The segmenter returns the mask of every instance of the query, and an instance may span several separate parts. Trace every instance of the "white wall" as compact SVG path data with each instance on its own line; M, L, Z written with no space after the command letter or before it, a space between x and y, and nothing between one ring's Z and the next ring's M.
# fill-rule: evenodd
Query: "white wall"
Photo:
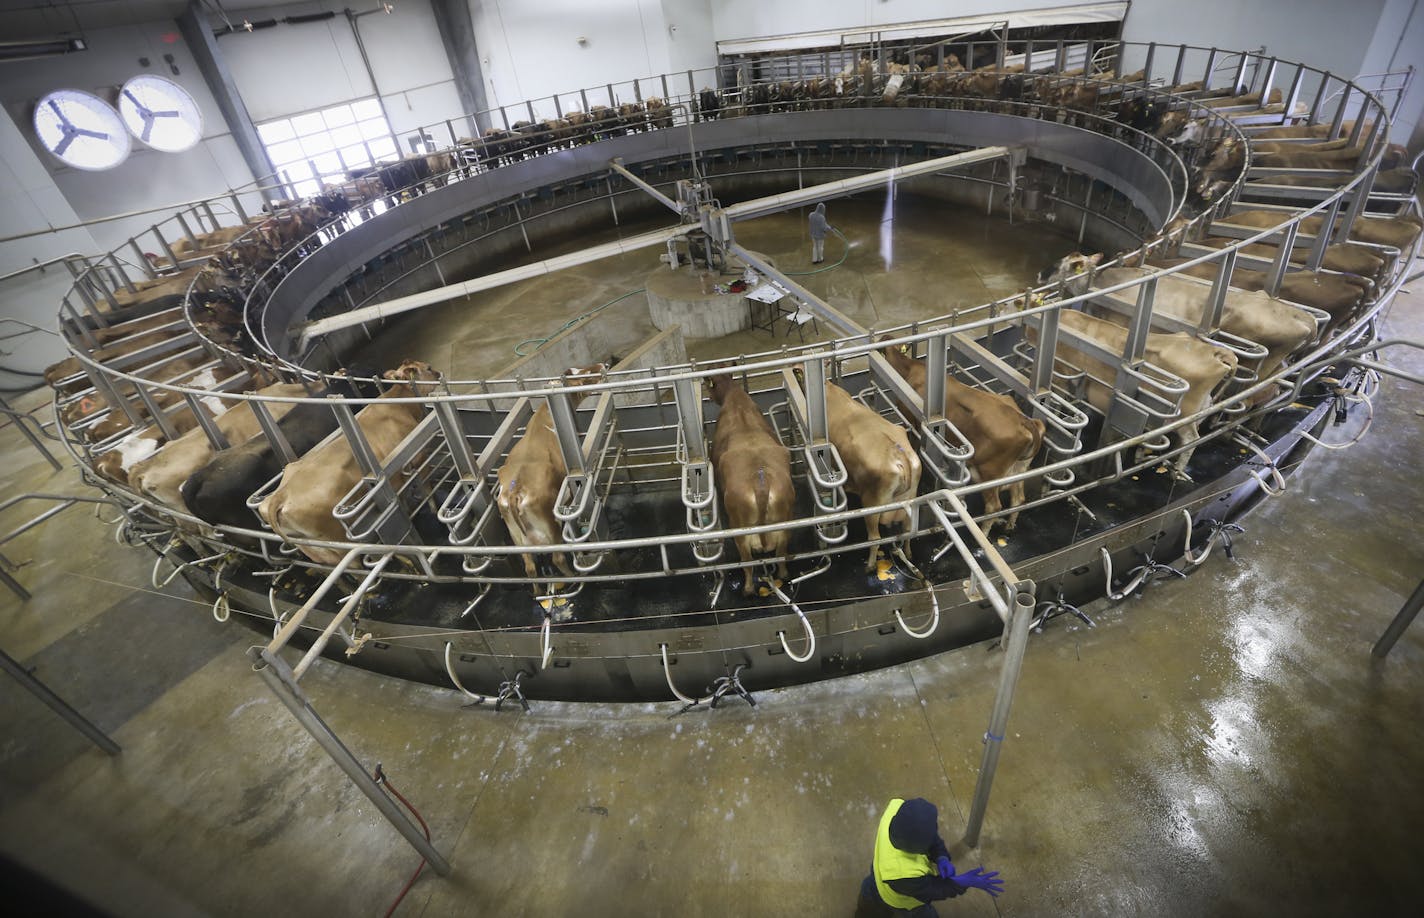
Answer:
M79 219L27 141L22 130L7 113L0 113L0 239L73 224ZM0 289L0 317L16 318L51 330L57 327L58 303L69 287L70 273L60 264L6 281ZM70 253L88 254L99 248L88 231L83 228L28 236L0 245L0 276ZM58 337L42 333L33 333L0 341L0 367L35 372L62 358L64 351ZM0 370L0 389L29 387L34 382ZM0 322L0 336L22 331L20 326Z
M1396 142L1407 144L1415 153L1424 148L1424 3L1419 0L1387 0L1371 43L1358 72L1366 74L1384 73L1413 66L1415 70L1413 82L1399 106L1390 134ZM1382 93L1381 100L1387 106L1392 106L1398 97L1398 93ZM1380 84L1376 81L1366 79L1365 83L1373 87ZM1389 81L1390 86L1399 86L1398 79Z
M375 78L374 88L363 63L351 25L343 11L349 5L339 0L329 0L246 11L242 13L252 21L335 10L337 17L323 22L281 25L248 33L240 32L218 38L219 50L227 61L235 83L254 121L259 122L368 97L378 89L393 130L400 134L463 114L451 71L428 0L399 0L391 14L375 13L356 20ZM374 8L375 4L357 4L364 8Z
M633 101L634 95L628 81L679 70L695 69L715 65L715 45L709 27L713 18L709 0L469 0L487 95L492 107L536 100L535 112L542 117L554 115L552 102L537 103L555 94L613 84L619 102ZM575 95L561 98L565 109L583 107ZM609 104L606 92L590 99L590 104ZM644 97L661 92L655 87L643 90ZM510 120L528 117L511 111ZM671 93L685 92L685 87L673 86ZM679 27L670 33L669 23Z
M1075 5L1083 0L935 0L820 0L814 3L786 2L782 0L717 0L712 4L715 40L721 41L843 28L852 29L868 26L983 15L1011 10L1048 8ZM1193 0L1182 0L1184 6L1190 6Z

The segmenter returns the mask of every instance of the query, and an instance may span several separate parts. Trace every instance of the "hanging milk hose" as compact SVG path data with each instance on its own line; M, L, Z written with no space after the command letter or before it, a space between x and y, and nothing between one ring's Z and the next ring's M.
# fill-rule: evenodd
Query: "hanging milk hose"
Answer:
M1336 444L1327 443L1306 431L1301 431L1301 437L1318 446L1330 450L1341 450L1346 449L1358 443L1370 429L1374 417L1373 396L1378 390L1378 374L1371 370L1367 372L1357 391L1352 392L1342 389L1337 390L1336 396L1348 403L1363 403L1366 408L1365 420L1359 432L1351 439L1345 442ZM1370 375L1374 375L1374 391L1370 391Z
M795 662L802 663L809 661L815 653L816 645L816 637L807 617L797 604L777 585L775 580L771 580L772 589L780 599L790 607L798 616L805 632L806 650L803 655L798 655L792 651L786 640L784 631L778 631L777 635L786 654Z
M1194 566L1200 565L1209 557L1219 535L1227 555L1231 557L1231 539L1230 532L1244 532L1241 526L1213 520L1209 521L1211 529L1203 550L1198 554L1194 554L1191 547L1193 528L1193 524L1190 512L1183 507L1182 512L1185 522L1185 536L1183 556L1186 561Z
M445 650L444 659L447 672L454 686L475 704L481 704L486 700L484 696L469 691L461 682L454 671L451 658L452 644L447 640Z
M709 700L711 695L698 699L691 698L681 693L676 687L671 677L667 652L667 644L662 642L659 646L663 668L668 686L678 700L689 706L697 706Z
M913 630L906 624L901 615L901 610L897 608L894 612L897 622L906 635L914 639L925 639L931 636L937 628L940 618L940 609L933 586L928 580L908 558L900 545L896 545L893 552L910 573L914 576L924 585L932 606L932 615L929 625L924 631L918 632Z
M1256 480L1264 494L1269 497L1273 497L1285 492L1286 486L1284 479L1274 461L1266 453L1253 443L1243 437L1237 436L1236 441L1251 450L1265 467L1261 473L1253 469L1247 469L1247 474ZM1274 487L1266 483L1263 473L1269 473L1274 482Z

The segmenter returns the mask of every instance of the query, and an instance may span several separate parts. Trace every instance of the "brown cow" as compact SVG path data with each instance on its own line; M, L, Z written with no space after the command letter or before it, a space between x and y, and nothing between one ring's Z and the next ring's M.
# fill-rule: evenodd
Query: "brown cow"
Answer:
M1264 346L1268 350L1257 371L1262 377L1273 375L1287 356L1295 352L1313 338L1317 330L1315 321L1309 314L1264 292L1228 288L1219 323L1223 331ZM1211 285L1195 278L1167 275L1158 278L1154 300L1154 312L1175 317L1193 325L1201 323L1208 304ZM1108 287L1149 277L1157 273L1154 268L1114 267L1099 272L1094 281L1094 287Z
M186 479L210 461L214 454L211 443L202 428L197 427L168 443L151 456L130 465L127 476L128 484L136 491L159 505L187 512L179 490ZM247 402L238 401L215 415L214 422L230 445L239 445L260 434L261 430L257 417ZM258 390L257 395L278 398L299 398L307 395L306 388L299 384L277 384ZM279 419L296 406L287 402L271 402L266 406L275 421Z
M364 475L345 436L334 436L285 467L280 484L257 508L259 515L273 531L295 544L298 539L347 541L345 530L332 511ZM356 420L378 461L383 461L417 425L425 413L425 407L417 403L388 403L381 400L418 397L422 387L428 388L440 379L427 363L407 360L384 378L403 380L357 413ZM300 552L319 564L337 565L346 554L342 550L298 545Z
M864 507L911 501L917 495L922 469L921 464L905 430L854 399L841 387L828 381L825 387L829 438L840 457L849 479L845 489L847 493L859 496ZM869 539L876 542L884 535L907 536L910 523L910 513L902 508L869 515L865 519ZM866 571L874 571L881 546L875 543L870 550Z
M1329 328L1334 328L1354 313L1376 286L1366 278L1355 275L1324 272L1295 271L1285 273L1276 296L1281 300L1298 303L1328 312L1333 317ZM1267 272L1248 269L1238 266L1233 270L1230 287L1246 291L1262 291L1266 289L1269 276ZM1218 266L1211 263L1202 263L1186 269L1182 273L1213 282L1218 272ZM1169 259L1150 259L1149 264L1160 267L1170 267L1183 264L1189 259L1173 258Z
M499 492L497 499L498 509L515 544L541 546L560 544L564 541L561 528L554 514L555 503L567 475L567 467L555 432L548 403L543 401L534 411L520 440L512 448L498 472ZM569 368L563 375L563 385L581 385L596 382L606 372L607 366L601 363L584 368ZM538 567L532 554L521 554L527 576L532 580L538 577ZM568 577L574 573L564 553L554 553L552 563Z
M788 452L778 439L755 402L729 374L719 374L709 378L706 383L712 398L721 408L718 416L711 455L716 481L727 515L728 525L734 528L781 524L793 519L795 497ZM735 538L744 573L742 596L751 596L754 591L752 571L753 559L761 557L779 557L778 576L784 579L789 575L785 558L789 548L790 532L782 529Z
M1147 361L1185 381L1189 386L1179 403L1181 417L1193 414L1210 405L1212 391L1236 370L1237 359L1235 354L1223 348L1210 345L1184 333L1165 334L1149 333L1144 357ZM1056 358L1086 373L1084 397L1100 412L1106 414L1114 389L1116 368L1074 347L1070 342L1060 338ZM1127 328L1068 308L1060 312L1060 328L1069 330L1097 343L1111 352L1122 353L1126 347ZM1175 462L1174 471L1181 478L1187 478L1186 469L1198 435L1199 421L1178 427L1175 433L1180 445L1186 447ZM1026 331L1031 342L1037 343L1037 328L1028 325Z
M207 356L176 359L164 365L161 371L151 374L155 381L199 389L209 389L232 375L232 371L221 365L205 368L188 379L187 374L208 361ZM100 443L118 434L132 426L127 414L116 408L111 408L107 417L85 429L85 438L92 443ZM161 408L166 409L183 401L181 394L167 389L151 389L154 402ZM170 414L176 424L186 424L180 432L186 431L194 422L187 408L183 407ZM147 404L136 397L129 401L135 414L141 420L149 416Z
M1421 226L1417 221L1402 217L1372 217L1362 216L1357 218L1351 228L1350 239L1363 242L1396 247L1406 253L1419 236ZM1243 210L1222 218L1219 222L1268 230L1282 224L1295 215L1277 211L1261 210ZM1323 217L1311 216L1300 220L1298 225L1301 232L1312 235L1317 234L1323 225Z
M963 384L952 375L946 375L945 416L967 439L975 451L969 462L971 476L977 484L1025 472L1041 448L1045 427L1041 420L1025 417L1011 397L989 392ZM894 368L923 399L926 393L927 371L924 361L915 359L899 348L884 348L882 353ZM1016 527L1019 506L1025 501L1025 481L1007 485L1010 515L990 521L985 534L1001 521L1007 533ZM992 515L1002 510L1002 486L983 491L985 513Z
M1336 243L1326 247L1321 267L1333 271L1357 275L1373 280L1378 280L1385 267L1385 260L1368 247L1349 243ZM1271 243L1254 243L1240 248L1242 254L1274 260L1278 249ZM1207 237L1201 240L1201 244L1214 248L1223 248L1238 243L1239 240L1222 237ZM1291 253L1291 264L1303 265L1308 259L1309 249L1297 247Z
M143 334L159 327L177 321L182 317L177 307L127 322L93 330L92 334L100 349L90 353L93 359L100 361L124 355L163 338L157 338L139 343ZM60 381L81 372L83 367L78 358L71 356L47 367L44 373L45 382L56 388ZM178 332L164 332L169 336Z

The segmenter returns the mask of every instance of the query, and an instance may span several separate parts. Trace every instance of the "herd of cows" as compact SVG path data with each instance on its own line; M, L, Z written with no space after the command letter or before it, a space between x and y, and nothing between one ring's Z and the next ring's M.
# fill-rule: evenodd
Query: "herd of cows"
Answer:
M335 512L364 474L325 396L375 398L354 416L377 461L384 461L427 415L427 405L402 401L431 394L440 377L430 366L409 360L376 380L332 376L319 388L265 374L253 360L224 360L210 346L256 355L240 303L255 277L295 248L322 244L322 230L343 214L450 180L476 163L489 167L541 146L569 144L672 124L672 112L659 98L488 133L449 151L414 156L362 170L308 199L276 205L251 221L182 240L171 248L178 265L152 255L158 277L117 292L110 326L95 329L89 359L115 370L193 389L256 392L264 405L157 390L111 405L126 383L101 384L75 357L49 368L47 376L72 439L86 442L92 470L108 482L128 489L181 529L201 520L198 533L255 549L257 532L270 530L318 565L336 565L346 552L320 543L350 540ZM1365 152L1312 126L1278 127L1253 135L1249 151L1230 137L1204 142L1200 122L1156 96L1132 93L1132 78L1081 85L1052 75L950 70L868 74L754 86L731 99L709 89L696 98L696 117L725 117L739 106L774 111L838 104L908 104L937 95L1036 102L1096 111L1192 153L1194 202L1205 208L1251 164L1312 170L1278 184L1344 183ZM1267 377L1360 314L1398 266L1390 254L1411 251L1421 227L1406 217L1361 216L1345 240L1326 246L1321 271L1294 266L1273 296L1266 272L1237 267L1217 326L1245 349L1182 331L1149 333L1144 358L1188 385L1174 407L1189 416ZM710 377L707 395L720 406L712 446L713 468L729 527L775 526L792 521L796 502L789 453L753 400L729 374ZM912 433L826 383L829 434L849 477L846 489L868 506L901 503L917 495L922 469ZM546 408L539 408L498 468L497 507L515 547L562 544L553 506L567 472ZM1010 399L948 376L945 416L973 447L970 474L980 484L1024 472L1043 450L1045 427ZM1125 312L1103 297L1087 309L1062 311L1057 356L1075 397L1107 413L1118 371L1081 342L1123 354L1127 338ZM1135 255L1136 265L1102 266L1102 255L1072 254L1039 279L1065 298L1126 283L1184 263L1181 228L1173 225ZM1186 328L1203 324L1216 267L1202 264L1157 281L1154 311ZM752 593L754 564L787 554L785 530L735 540L744 569L742 591ZM1025 496L1023 482L983 491L985 511L1010 532ZM1244 209L1218 217L1214 226L1253 230L1277 227L1288 215L1274 209ZM927 368L912 354L886 347L883 357L924 399ZM898 509L865 520L871 541L905 535L909 516ZM1199 94L1203 105L1261 113L1278 101ZM566 557L524 555L526 575L572 574ZM1176 471L1184 476L1198 429L1193 423L1177 429ZM1380 176L1398 186L1406 180L1399 150L1389 149ZM601 377L601 366L569 372L574 384ZM1220 248L1236 240L1206 234L1191 244ZM1274 258L1274 245L1257 244L1242 253ZM1299 225L1305 235L1320 231L1320 217ZM1029 323L1023 334L1036 345L1037 327ZM879 546L872 546L867 568L874 569Z

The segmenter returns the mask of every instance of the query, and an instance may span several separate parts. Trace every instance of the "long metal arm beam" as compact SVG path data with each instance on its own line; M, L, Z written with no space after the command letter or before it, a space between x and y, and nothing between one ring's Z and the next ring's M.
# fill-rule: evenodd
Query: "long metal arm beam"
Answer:
M630 171L622 164L621 159L614 159L609 161L610 168L675 212L680 214L682 209L678 202L669 197Z
M845 195L909 178L1010 156L1012 152L1010 147L992 146L966 152L863 174L849 178L825 183L728 206L724 210L730 220L746 219L784 211L805 204Z
M377 319L388 317L511 283L549 274L571 267L640 249L663 245L668 240L696 227L680 226L650 232L462 282L360 308L340 315L314 321L303 327L299 343L304 348L317 337Z

